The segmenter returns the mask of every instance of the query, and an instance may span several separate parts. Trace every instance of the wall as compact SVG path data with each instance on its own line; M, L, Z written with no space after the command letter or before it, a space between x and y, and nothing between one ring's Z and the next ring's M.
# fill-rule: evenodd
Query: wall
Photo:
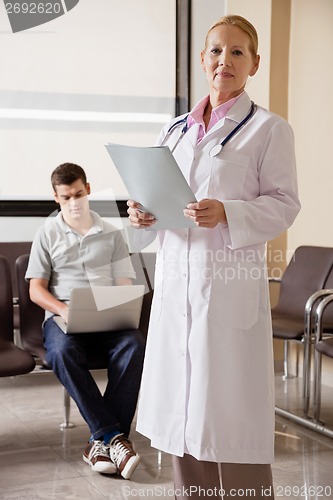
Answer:
M78 163L85 167L94 192L113 186L116 195L124 195L126 190L104 146L107 141L136 145L151 145L163 124L173 116L175 105L175 34L176 22L174 1L136 0L80 0L76 7L66 14L48 23L29 30L13 34L6 15L4 3L0 1L0 52L1 68L0 91L0 196L32 195L45 196L50 193L49 176L54 167L66 161Z
M299 187L302 209L292 228L288 232L288 244L291 249L306 244L333 247L332 215L331 202L332 198L333 176L332 160L333 156L332 125L333 105L332 82L333 75L332 60L333 32L333 2L329 0L292 0L289 81L289 120L294 130L296 141L296 153L298 169ZM333 365L331 359L323 357L323 383L333 386Z
M333 127L332 123L333 107L332 81L333 75L332 58L333 36L333 0L292 0L290 58L289 101L289 119L295 132L300 196L302 204L302 209L295 223L288 233L289 245L292 249L304 244L326 246L333 246L332 213L331 205L333 181Z
M205 37L208 30L215 20L226 14L226 0L209 0L209 8L207 8L207 3L200 0L192 0L192 25L191 44L192 48L191 53L191 107L193 107L197 101L207 93L207 84L204 72L202 70L200 63L200 53L204 46Z
M220 17L227 14L239 14L249 19L254 25L258 31L260 43L259 50L261 57L260 69L256 76L248 79L247 89L252 99L259 104L265 107L269 106L270 53L270 34L271 2L266 0L257 0L249 2L242 0L209 0L209 10L206 3L201 0L193 0L192 13L192 40L191 69L191 107L203 96L208 93L208 89L205 76L200 64L200 52L204 47L204 42L206 34L210 26Z

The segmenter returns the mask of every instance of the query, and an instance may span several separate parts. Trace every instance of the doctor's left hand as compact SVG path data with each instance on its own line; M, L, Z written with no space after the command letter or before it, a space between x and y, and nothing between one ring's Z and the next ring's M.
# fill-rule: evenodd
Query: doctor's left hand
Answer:
M137 228L147 228L153 225L156 221L153 215L146 212L142 210L142 205L134 200L128 200L127 203L128 208L127 213L128 213L130 222L132 227Z
M198 202L188 204L184 211L184 215L192 220L200 227L213 228L219 223L227 224L227 220L223 203L215 199L203 199Z

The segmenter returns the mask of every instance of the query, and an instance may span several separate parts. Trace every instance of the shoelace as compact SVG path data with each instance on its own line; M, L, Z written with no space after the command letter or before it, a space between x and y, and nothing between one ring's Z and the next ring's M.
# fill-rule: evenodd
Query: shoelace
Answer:
M132 449L128 447L126 443L122 440L117 440L115 444L111 447L112 458L114 462L119 465L121 463L128 453L132 453L133 451Z
M108 447L101 441L94 441L94 444L90 451L89 455L89 459L95 458L97 456L101 456L109 458Z

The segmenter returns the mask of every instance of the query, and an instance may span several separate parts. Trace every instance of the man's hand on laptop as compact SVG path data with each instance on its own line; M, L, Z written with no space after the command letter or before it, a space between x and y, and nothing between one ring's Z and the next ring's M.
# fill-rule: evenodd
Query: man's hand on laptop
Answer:
M68 319L68 315L69 309L68 305L63 303L61 309L59 310L59 314L60 316L65 322L67 325Z

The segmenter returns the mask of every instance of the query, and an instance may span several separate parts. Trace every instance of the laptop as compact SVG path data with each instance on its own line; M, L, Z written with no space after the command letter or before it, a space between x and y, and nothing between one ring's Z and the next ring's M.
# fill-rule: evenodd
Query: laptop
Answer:
M143 298L145 291L144 285L131 285L127 286L93 286L85 288L73 288L70 295L68 321L67 323L59 316L54 316L53 319L65 334L100 332L130 329L138 329L140 320Z

